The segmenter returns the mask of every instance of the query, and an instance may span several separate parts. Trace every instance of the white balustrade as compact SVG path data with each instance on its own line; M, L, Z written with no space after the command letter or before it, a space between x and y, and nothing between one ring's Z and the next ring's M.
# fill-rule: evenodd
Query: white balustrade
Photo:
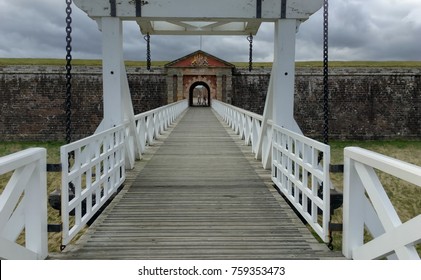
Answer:
M46 161L46 150L42 148L33 148L0 158L0 177L12 173L0 197L0 259L45 259L48 254L47 211ZM24 240L19 245L16 241L22 235Z
M261 125L263 118L262 116L242 109L236 107L216 100L212 100L212 107L232 129L239 135L240 139L244 140L245 145L251 145L253 153L256 154L257 152L258 146L257 146L261 131Z
M272 124L272 120L267 120L266 124L262 130L263 116L253 113L219 101L213 100L212 107L235 132L244 140L246 145L251 145L252 152L257 156L260 148L263 168L272 170L272 180L279 189L311 226L324 242L328 242L328 229L330 217L330 178L329 174L330 156L330 147L324 144Z
M62 176L61 203L61 211L63 226L63 238L62 245L67 245L70 241L117 190L125 180L125 134L127 123L61 147Z
M167 130L170 124L174 122L177 117L185 110L188 108L188 104L187 100L183 100L176 103L171 104L149 111L139 114L135 116L136 130L139 135L141 147L141 152L143 153L147 145L151 145L154 141L163 131Z
M330 178L329 174L330 158L330 147L324 144L281 127L277 126L273 126L272 151L272 180L284 195L324 242L329 242L330 201Z
M345 159L343 219L344 224L343 233L343 254L349 259L379 259L383 258L396 259L412 259L419 260L420 258L415 248L416 244L421 243L421 214L407 221L402 223L394 207L390 201L375 171L381 171L420 187L421 187L421 167L363 149L349 146L344 152ZM364 243L364 228L374 237L371 241Z
M62 245L67 245L86 224L110 198L124 182L126 165L125 154L129 153L134 159L135 149L135 139L139 139L141 152L144 153L147 146L152 144L155 139L187 108L188 104L185 100L142 113L135 116L135 127L134 131L139 137L132 136L129 122L61 147L62 177L62 189L61 196L63 231Z

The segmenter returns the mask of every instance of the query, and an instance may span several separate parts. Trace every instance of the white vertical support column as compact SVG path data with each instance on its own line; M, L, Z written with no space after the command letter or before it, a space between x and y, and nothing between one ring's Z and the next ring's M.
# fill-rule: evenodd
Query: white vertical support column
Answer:
M271 137L270 128L267 123L269 119L272 119L274 124L281 126L298 133L302 134L301 130L296 122L294 118L294 102L295 80L295 52L296 34L298 21L294 19L281 19L275 22L274 47L274 61L272 69L270 81L267 94L261 127L260 136L256 155L256 159L262 159L263 168L268 169L271 167L271 148L270 144L272 140L267 137Z
M102 130L110 128L123 122L123 103L122 90L123 86L121 76L122 78L122 70L121 63L123 52L122 21L117 17L102 17L101 20L103 54L103 87L104 117L101 129Z
M120 18L116 17L101 17L99 24L102 31L103 63L103 89L104 115L103 120L97 130L99 132L120 124L126 120L130 120L129 131L130 131L128 139L126 139L126 160L127 167L131 169L134 167L135 157L141 158L140 140L136 132L133 107L124 63L123 50L123 41L122 22Z
M295 54L296 34L298 21L295 19L281 19L275 22L275 37L274 64L275 70L273 82L273 122L277 125L293 131L297 133L302 134L300 129L294 118L294 101L295 79Z

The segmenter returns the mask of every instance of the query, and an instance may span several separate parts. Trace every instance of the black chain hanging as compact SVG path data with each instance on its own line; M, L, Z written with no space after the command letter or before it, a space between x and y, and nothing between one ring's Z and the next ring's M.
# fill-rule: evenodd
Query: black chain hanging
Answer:
M329 143L329 72L328 61L329 63L328 54L328 0L324 0L323 15L323 106L324 118L323 133L324 143L327 144Z
M147 70L150 71L151 69L151 58L150 41L150 35L148 32L147 35L144 36L144 38L147 43L146 57L147 61Z
M328 33L329 29L328 20L328 10L329 6L328 4L328 0L324 0L323 11L323 106L324 116L323 133L324 143L327 144L329 143L329 83L329 61L328 52L329 48L328 39ZM333 235L331 225L329 221L329 242L327 246L331 250L333 250Z
M253 68L253 36L251 33L247 38L247 39L249 42L249 72L251 72Z
M66 28L66 67L65 65L66 73L66 96L65 100L66 122L66 135L65 140L67 144L71 143L72 129L71 116L72 98L72 63L71 65L72 59L72 44L71 46L72 40L71 34L72 32L72 26L71 28L72 19L71 14L72 16L72 0L65 0L66 4ZM74 193L74 185L71 181L68 186L69 193ZM74 158L74 153L68 153L68 165L71 166L71 159ZM65 245L61 245L59 250L63 251L66 247Z
M66 111L66 142L68 145L71 141L71 133L72 135L71 126L72 126L71 121L71 112L72 102L71 98L72 92L72 82L71 84L72 76L71 72L72 68L72 54L71 56L72 47L71 45L72 39L71 35L72 31L71 22L72 24L72 16L71 18L72 10L71 6L72 4L72 0L66 0L67 7L66 8L66 43L67 41L66 50L66 90L66 99L65 103Z

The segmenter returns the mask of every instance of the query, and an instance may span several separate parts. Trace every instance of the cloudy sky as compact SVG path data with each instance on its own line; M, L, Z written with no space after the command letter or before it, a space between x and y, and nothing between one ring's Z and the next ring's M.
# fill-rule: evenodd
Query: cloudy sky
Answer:
M329 52L330 60L421 60L421 0L330 0L329 35ZM0 57L33 58L65 58L65 0L0 0ZM101 35L95 22L89 18L74 5L73 14L73 58L101 59ZM200 36L153 36L151 44L152 52L152 60L163 61L170 61L200 49ZM322 14L320 10L301 26L297 38L297 60L322 60ZM217 36L203 36L201 49L225 60L235 62L248 60L248 42L244 36L225 37ZM137 25L132 22L124 22L124 57L129 60L145 60L146 45ZM254 40L254 61L273 61L273 24L263 24Z

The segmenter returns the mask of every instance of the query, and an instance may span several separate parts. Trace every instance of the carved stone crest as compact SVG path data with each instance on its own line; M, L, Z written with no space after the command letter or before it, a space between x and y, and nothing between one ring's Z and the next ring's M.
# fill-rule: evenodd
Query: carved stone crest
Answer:
M192 66L209 66L209 64L207 58L207 57L202 54L198 54L196 55L195 55L191 63Z

